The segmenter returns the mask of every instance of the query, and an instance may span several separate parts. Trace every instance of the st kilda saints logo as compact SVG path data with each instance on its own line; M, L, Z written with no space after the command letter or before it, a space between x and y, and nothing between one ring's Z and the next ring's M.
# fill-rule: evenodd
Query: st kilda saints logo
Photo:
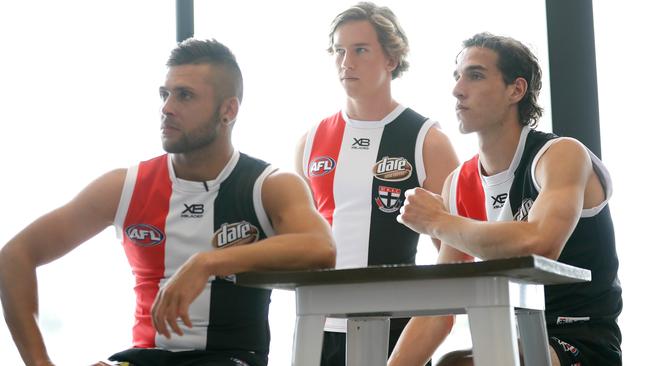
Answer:
M381 160L375 163L372 169L373 174L377 179L394 182L406 180L411 176L413 168L406 158L400 157L383 157Z
M382 186L378 186L378 197L375 197L375 201L378 207L382 212L391 213L396 211L400 209L402 201L400 198L401 194L401 190L397 188Z
M214 234L212 241L213 248L223 248L231 246L249 244L257 241L259 237L259 232L258 228L246 221L229 224L230 223L223 223L219 229Z
M162 231L153 225L139 223L141 224L134 224L129 226L125 229L125 233L132 243L138 246L143 247L151 247L161 243L165 237Z
M330 157L324 156L315 158L310 162L309 167L309 176L313 177L316 176L321 176L329 173L334 170L336 165L336 161Z

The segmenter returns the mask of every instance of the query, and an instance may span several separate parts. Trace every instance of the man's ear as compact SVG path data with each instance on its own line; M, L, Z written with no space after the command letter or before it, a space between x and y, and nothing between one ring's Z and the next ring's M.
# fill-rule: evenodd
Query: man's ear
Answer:
M228 123L229 124L233 122L237 117L240 104L237 97L233 96L225 99L222 103L220 107L220 112L219 114L222 120L220 122Z
M512 89L510 95L511 102L518 103L526 94L528 86L527 81L522 77L517 77L511 85Z
M399 59L398 61L395 57L391 57L387 56L387 70L391 72L391 74L396 69L399 64Z

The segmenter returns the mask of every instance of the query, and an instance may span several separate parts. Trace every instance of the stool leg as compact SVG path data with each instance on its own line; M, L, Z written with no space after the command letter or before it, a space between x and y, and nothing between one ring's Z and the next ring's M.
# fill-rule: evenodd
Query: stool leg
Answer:
M296 318L296 326L294 334L292 366L320 366L320 362L323 342L323 331L325 320L325 316L321 315L298 315Z
M517 312L517 322L519 329L525 366L550 366L551 364L545 319L543 311L518 309Z
M389 330L390 320L387 318L350 318L347 322L346 364L349 366L371 366L386 365L388 356L388 350Z
M520 366L519 361L514 313L514 308L507 306L495 306L491 307L475 307L467 309L472 339L473 346L474 366Z

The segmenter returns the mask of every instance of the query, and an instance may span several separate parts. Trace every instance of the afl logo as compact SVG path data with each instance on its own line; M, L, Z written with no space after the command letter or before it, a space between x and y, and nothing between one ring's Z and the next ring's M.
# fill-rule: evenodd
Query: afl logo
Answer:
M406 180L411 176L413 167L408 161L408 160L402 157L384 157L373 166L373 175L378 179L385 181L390 181L394 182Z
M212 240L213 247L218 248L223 248L231 246L249 244L257 241L259 237L259 230L253 225L245 221L231 224L223 223L219 229L215 233Z
M142 247L149 247L154 246L161 243L165 239L163 232L155 226L147 224L135 224L128 226L125 230L126 236L136 245Z
M321 176L330 173L334 169L336 165L336 161L329 157L324 156L322 157L318 157L312 160L309 165L309 176Z

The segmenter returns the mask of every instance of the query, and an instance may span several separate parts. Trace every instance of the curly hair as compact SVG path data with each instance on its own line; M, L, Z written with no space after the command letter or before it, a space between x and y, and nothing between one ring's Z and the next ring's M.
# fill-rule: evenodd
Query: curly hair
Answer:
M520 119L520 123L535 128L544 110L539 106L537 102L542 85L541 77L542 79L541 69L537 58L528 47L513 38L494 35L490 33L484 32L475 35L463 42L464 49L472 47L478 47L490 49L497 53L498 57L497 66L503 75L505 83L509 85L513 83L517 78L521 77L525 79L528 85L526 93L518 104L518 111Z
M409 49L409 45L408 40L394 13L387 7L380 7L370 2L360 2L337 15L332 22L330 27L328 52L333 53L334 34L339 27L347 22L364 20L369 22L374 28L378 36L378 40L381 45L384 52L389 58L393 58L397 62L397 66L392 72L392 79L396 79L409 68L409 64L406 59Z

